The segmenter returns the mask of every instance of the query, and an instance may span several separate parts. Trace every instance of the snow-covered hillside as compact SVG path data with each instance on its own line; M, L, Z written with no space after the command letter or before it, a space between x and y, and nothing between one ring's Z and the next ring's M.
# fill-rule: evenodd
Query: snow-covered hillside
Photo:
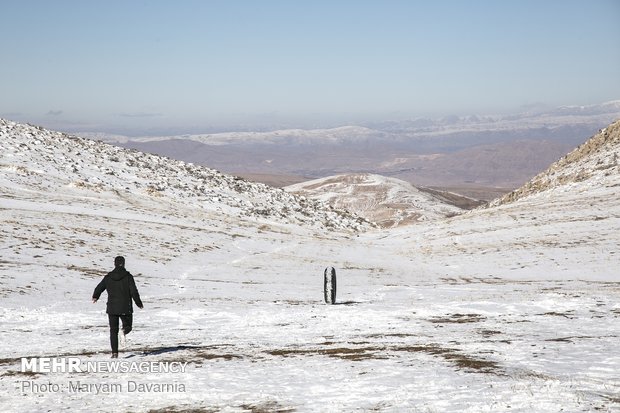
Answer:
M2 154L0 169L3 173L1 184L5 191L12 192L16 189L68 196L66 203L79 203L81 198L88 198L95 194L104 193L106 197L131 203L131 197L149 197L172 201L170 213L175 214L174 202L193 204L202 209L233 216L260 217L277 221L344 230L361 230L368 224L344 211L331 210L321 203L294 196L284 191L219 173L211 169L144 153L128 150L94 141L0 119L0 147Z
M434 220L462 213L461 209L446 203L428 193L421 191L405 181L372 174L349 174L313 180L290 186L284 189L290 192L323 201L335 207L351 211L385 228L389 228L423 221Z
M618 273L620 261L620 176L614 168L500 205L452 217L384 230L352 231L358 223L298 198L189 165L9 122L3 122L0 146L0 412L78 411L183 412L551 412L614 412L620 407L620 314ZM21 370L21 358L72 356L84 362L108 363L110 351L104 299L91 304L91 293L118 253L127 257L127 268L134 274L145 308L134 313L134 328L118 361L189 363L185 371L56 372L40 373ZM338 269L338 305L323 304L323 269L329 265ZM584 165L597 158L607 159L616 146L601 145L583 158ZM333 218L331 227L321 223Z
M498 205L514 201L521 198L546 191L578 191L583 192L596 187L609 187L613 188L617 186L620 173L619 159L620 155L620 121L617 121L597 134L532 179L522 187L493 202L492 205Z

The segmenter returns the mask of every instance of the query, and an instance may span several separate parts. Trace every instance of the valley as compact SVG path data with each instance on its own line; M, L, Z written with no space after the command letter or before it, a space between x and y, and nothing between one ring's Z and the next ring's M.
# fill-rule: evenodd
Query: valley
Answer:
M0 408L7 411L37 411L54 408L82 411L110 411L121 403L132 412L452 411L457 412L506 411L614 411L618 407L620 356L617 346L620 323L618 268L620 223L619 171L620 123L615 123L510 196L488 207L454 213L448 203L430 208L428 194L411 191L429 212L426 219L381 229L355 211L345 211L328 202L245 181L203 167L2 120L0 131L0 317ZM74 356L86 361L109 361L109 344L105 304L91 304L91 292L119 253L127 257L127 267L134 275L146 308L134 312L134 326L121 360L188 362L185 373L32 373L20 371L20 358ZM336 267L338 278L337 305L322 303L322 272L327 265ZM68 381L94 385L122 383L121 390L111 395L69 392ZM325 195L341 197L347 187L333 180L338 187L324 186ZM169 392L151 392L155 385L177 384ZM130 392L125 383L141 383L143 390ZM385 182L366 176L358 184ZM41 384L50 384L59 391L41 391ZM451 211L445 215L429 213L437 208ZM32 382L39 385L37 392L23 384Z

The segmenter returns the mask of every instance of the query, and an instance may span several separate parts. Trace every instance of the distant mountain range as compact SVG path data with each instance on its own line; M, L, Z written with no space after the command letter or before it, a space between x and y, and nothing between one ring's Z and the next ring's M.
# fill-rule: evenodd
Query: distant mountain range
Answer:
M517 188L567 152L610 123L620 118L620 100L590 106L569 106L547 109L537 107L529 108L522 113L504 116L453 116L436 119L423 118L408 120L375 122L329 129L300 130L294 129L265 132L229 132L225 133L133 138L100 134L82 134L88 137L99 139L123 146L212 167L227 173L261 179L265 183L276 185L350 173L373 173L401 179L416 185L462 188L490 187L486 199L494 198L498 186L504 193Z

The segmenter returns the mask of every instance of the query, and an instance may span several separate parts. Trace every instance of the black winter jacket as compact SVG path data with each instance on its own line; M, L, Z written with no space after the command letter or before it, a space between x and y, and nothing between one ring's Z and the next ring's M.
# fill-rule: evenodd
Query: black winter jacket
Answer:
M106 290L108 294L107 309L106 313L114 315L129 314L133 313L132 298L138 307L142 308L143 305L138 292L133 276L123 267L116 267L113 271L107 274L94 290L93 298L98 299L103 291Z

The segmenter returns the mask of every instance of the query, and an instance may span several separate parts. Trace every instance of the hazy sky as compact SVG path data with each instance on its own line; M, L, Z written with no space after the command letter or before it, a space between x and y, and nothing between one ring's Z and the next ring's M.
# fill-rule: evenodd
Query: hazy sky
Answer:
M514 111L522 105L541 103L552 105L582 105L620 99L620 0L543 0L443 1L386 0L190 1L0 0L0 116L69 130L102 130L139 134L160 131L180 132L222 127L247 128L288 123L306 126L362 120Z

